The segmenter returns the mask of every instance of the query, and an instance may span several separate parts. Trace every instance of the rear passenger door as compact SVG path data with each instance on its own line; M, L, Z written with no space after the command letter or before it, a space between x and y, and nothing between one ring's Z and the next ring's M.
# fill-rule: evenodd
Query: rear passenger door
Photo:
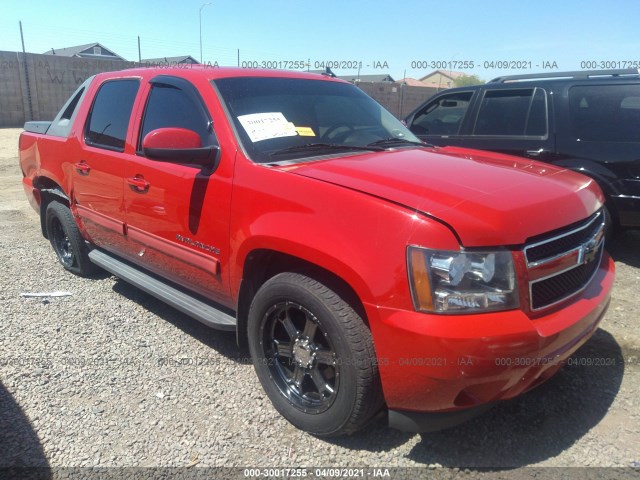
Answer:
M522 87L517 85L505 87L492 89L488 86L479 98L474 118L470 119L465 132L465 147L493 151L545 161L552 161L555 155L555 147L553 131L553 115L549 115L552 107L547 90L540 87Z
M107 80L99 86L86 121L78 152L71 161L72 197L74 209L79 216L92 242L98 246L116 253L121 253L126 247L126 240L124 235L123 176L127 159L135 156L134 148L127 139L129 125L133 107L140 84L137 78Z
M617 214L619 222L624 226L640 227L640 84L633 82L627 83L623 81L597 83L593 79L569 86L562 100L566 102L560 112L558 124L558 150L564 154L556 163L560 166L566 167L583 172L597 180L611 202L609 208Z

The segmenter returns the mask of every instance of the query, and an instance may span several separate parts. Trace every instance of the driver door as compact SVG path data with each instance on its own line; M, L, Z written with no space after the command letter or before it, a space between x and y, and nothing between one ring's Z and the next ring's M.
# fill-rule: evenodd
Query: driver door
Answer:
M460 136L461 127L469 110L475 91L465 91L441 95L430 101L408 120L408 126L412 133L428 143L439 146L451 145L458 146L464 146L464 138Z
M221 267L221 257L228 252L228 220L231 191L230 176L224 173L233 161L233 153L220 151L220 165L213 174L196 165L146 158L142 150L142 141L147 134L159 128L176 127L191 130L199 135L203 146L218 145L210 115L197 89L185 79L162 75L154 78L148 83L149 92L138 132L138 149L136 157L126 165L124 199L127 236L129 240L129 258L145 268L209 298L222 302L228 298L228 285Z

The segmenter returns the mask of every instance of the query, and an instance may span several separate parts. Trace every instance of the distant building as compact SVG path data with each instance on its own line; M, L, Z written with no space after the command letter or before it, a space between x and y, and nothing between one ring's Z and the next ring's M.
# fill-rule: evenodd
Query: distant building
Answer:
M393 82L395 81L390 75L386 74L377 74L373 75L359 75L339 76L338 78L352 82L370 82L374 83L385 82Z
M185 56L180 56L166 57L143 59L142 61L143 63L158 64L168 64L172 65L177 64L200 64L196 59L189 55Z
M466 75L465 73L451 71L437 70L419 79L420 82L427 86L440 89L451 88L455 86L455 80Z
M412 78L407 77L397 81L397 83L403 84L407 86L424 87L429 87L431 86L427 85L419 80Z
M58 49L53 48L43 53L46 55L54 55L66 57L75 57L95 59L101 59L127 61L125 59L111 50L96 42L94 43Z

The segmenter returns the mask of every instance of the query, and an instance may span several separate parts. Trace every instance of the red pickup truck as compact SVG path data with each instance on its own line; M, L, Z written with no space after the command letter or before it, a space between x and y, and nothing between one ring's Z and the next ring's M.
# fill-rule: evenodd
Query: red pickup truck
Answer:
M309 73L198 67L183 69L136 69L95 75L79 87L52 122L28 122L19 140L25 192L41 219L42 234L49 239L63 267L79 275L90 275L97 265L214 328L236 331L239 344L248 346L258 377L275 408L295 426L320 436L353 433L384 408L391 426L409 431L431 430L454 425L500 401L516 396L546 381L593 334L609 303L615 267L604 249L603 195L592 179L535 161L459 148L438 148L424 144L391 115L351 83Z

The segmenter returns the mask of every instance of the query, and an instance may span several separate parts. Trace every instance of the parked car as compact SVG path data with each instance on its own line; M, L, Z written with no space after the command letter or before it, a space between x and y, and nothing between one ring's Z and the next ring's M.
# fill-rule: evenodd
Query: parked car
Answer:
M615 266L603 248L604 196L594 180L567 170L499 154L456 148L428 148L391 115L354 85L317 74L258 70L193 67L166 69L138 69L98 74L81 85L52 122L28 122L20 138L20 163L26 195L40 216L42 234L49 239L62 266L75 274L90 275L96 264L213 328L235 331L240 345L248 345L258 378L275 408L295 426L320 436L355 432L384 407L391 426L412 431L449 427L488 408L493 402L514 397L548 380L593 333L608 307Z
M405 123L414 134L428 143L439 146L461 146L511 154L546 162L583 173L596 180L605 193L607 207L615 224L624 227L640 227L640 76L638 70L599 70L588 71L533 74L498 77L487 84L449 89L430 98L407 117Z

